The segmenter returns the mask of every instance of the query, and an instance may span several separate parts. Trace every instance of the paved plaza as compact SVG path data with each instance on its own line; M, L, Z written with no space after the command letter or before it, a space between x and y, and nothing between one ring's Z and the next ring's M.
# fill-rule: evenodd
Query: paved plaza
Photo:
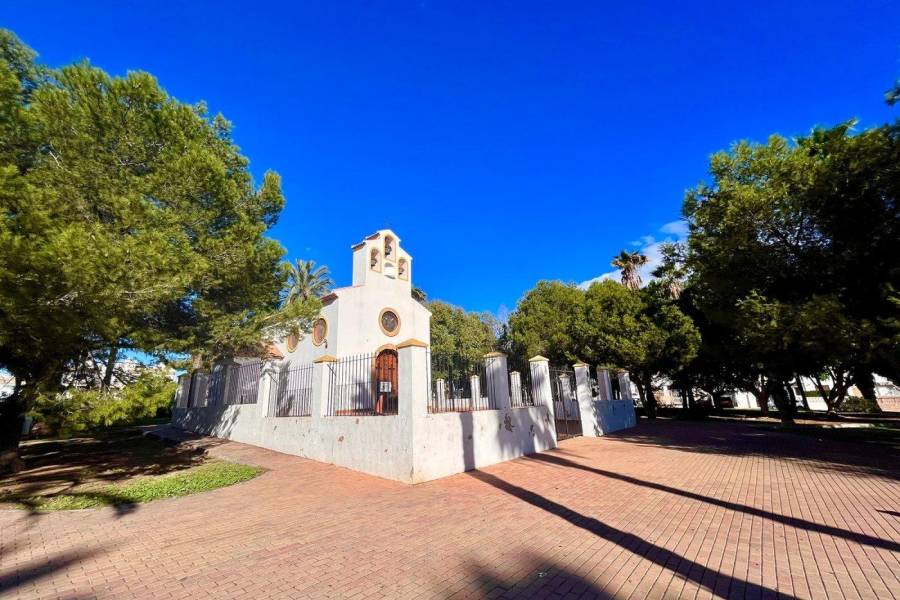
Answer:
M765 431L743 424L658 421L603 438L567 440L556 450L414 487L229 441L210 450L215 455L261 465L269 470L255 480L209 493L124 508L38 514L17 510L0 511L0 598L348 598L793 598L900 598L900 459L874 446L824 441L816 437Z

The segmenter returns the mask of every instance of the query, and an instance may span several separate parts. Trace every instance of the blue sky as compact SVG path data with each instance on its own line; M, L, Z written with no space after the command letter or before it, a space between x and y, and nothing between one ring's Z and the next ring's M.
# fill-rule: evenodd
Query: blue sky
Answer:
M609 260L622 248L643 248L652 253L660 240L679 236L678 218L684 191L705 177L708 155L738 139L763 140L772 132L794 135L855 116L865 125L886 122L900 113L883 105L883 93L900 74L900 2L649 3L440 1L251 3L151 2L30 2L5 2L0 25L13 29L52 66L86 58L115 75L138 69L152 72L172 95L191 103L202 99L235 123L234 135L258 178L268 168L282 174L287 205L273 233L293 257L311 258L329 266L339 286L350 284L350 245L382 226L395 229L414 258L414 282L434 297L474 310L504 312L541 278L583 282L610 272Z

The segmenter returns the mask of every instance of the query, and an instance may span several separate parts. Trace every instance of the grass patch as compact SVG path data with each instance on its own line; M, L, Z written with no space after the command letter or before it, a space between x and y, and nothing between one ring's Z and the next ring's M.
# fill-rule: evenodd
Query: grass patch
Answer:
M74 489L54 495L22 497L10 496L0 498L0 502L13 502L24 508L42 511L72 510L99 507L137 504L165 498L179 497L221 488L252 479L262 473L263 469L258 467L221 461L210 461L199 466L167 475L135 478L122 483Z

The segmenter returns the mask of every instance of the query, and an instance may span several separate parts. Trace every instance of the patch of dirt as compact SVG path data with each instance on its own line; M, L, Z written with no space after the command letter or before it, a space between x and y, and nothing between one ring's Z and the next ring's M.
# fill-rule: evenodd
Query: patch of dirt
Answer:
M96 485L120 482L138 477L160 475L182 470L202 464L208 459L205 448L145 435L137 428L111 430L99 437L82 437L66 439L34 440L22 442L21 453L25 468L18 473L0 479L0 506L8 497L48 496Z

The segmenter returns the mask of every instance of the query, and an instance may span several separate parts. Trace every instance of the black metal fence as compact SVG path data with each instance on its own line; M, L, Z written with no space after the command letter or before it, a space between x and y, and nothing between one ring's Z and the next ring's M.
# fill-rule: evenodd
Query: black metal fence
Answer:
M224 396L227 373L227 365L218 364L213 366L208 383L207 406L216 406L222 404Z
M270 403L269 414L275 417L299 417L311 415L314 365L310 363L305 365L293 366L287 365L281 369L276 380L270 389L269 399Z
M455 412L464 412L497 409L497 387L501 382L493 380L494 371L492 361L497 360L491 358L473 361L456 356L440 356L431 358L431 391L428 409L430 413ZM477 385L473 386L473 377L477 377Z
M553 400L558 440L581 434L581 424L579 407L577 397L575 376L574 369L556 368L550 367L551 396Z
M588 368L588 374L591 397L595 399L600 397L600 385L598 377L597 372L594 368Z
M342 358L333 363L326 364L326 380L328 384L326 416L378 416L398 414L397 357L396 352L383 352L377 357L373 353Z
M527 362L525 367L519 370L509 370L509 383L510 403L511 407L516 408L528 407L542 405L540 398L536 399L533 389L530 365Z
M198 370L191 373L189 392L187 400L187 408L205 407L207 404L208 373Z
M229 367L230 375L225 396L225 405L248 404L255 404L257 401L259 381L262 365L261 360L243 364L234 364Z

